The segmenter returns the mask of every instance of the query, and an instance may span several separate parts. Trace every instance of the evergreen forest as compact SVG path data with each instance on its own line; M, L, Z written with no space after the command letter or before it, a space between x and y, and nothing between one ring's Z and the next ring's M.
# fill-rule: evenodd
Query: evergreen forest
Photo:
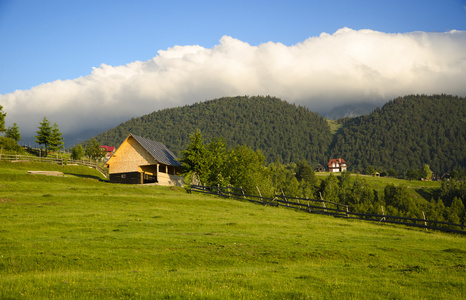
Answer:
M327 120L305 107L295 105L271 96L250 96L226 97L184 106L157 111L141 117L132 119L98 135L96 139L102 144L117 146L131 133L164 143L170 149L179 157L190 142L190 135L200 130L206 142L222 137L229 148L242 145L261 151L267 163L276 162L287 164L292 162L305 161L314 167L321 163L324 167L330 158L344 158L348 163L349 171L367 173L368 169L403 177L411 170L421 169L427 164L436 176L455 170L459 172L466 170L466 98L442 94L429 96L425 95L413 95L397 98L376 109L368 115L337 120L337 130L332 132Z
M439 176L446 172L466 170L466 99L454 96L442 95L427 96L423 95L412 95L397 98L385 104L381 109L377 109L369 115L348 119L338 120L342 126L336 134L329 150L329 157L344 157L348 162L351 170L364 172L369 166L374 166L375 170L394 170L401 175L412 169L418 169L427 164L433 172Z
M240 96L222 98L180 107L161 110L138 118L134 118L110 130L98 135L96 139L102 144L117 146L131 133L164 143L173 152L179 157L182 150L186 148L190 141L190 135L199 129L206 141L211 141L215 138L223 137L230 148L239 145L246 145L254 149L260 149L267 161L279 161L285 163L302 160L313 162L323 162L326 158L326 153L332 138L326 119L304 107L288 103L277 98L268 96L264 97L258 96L252 97Z

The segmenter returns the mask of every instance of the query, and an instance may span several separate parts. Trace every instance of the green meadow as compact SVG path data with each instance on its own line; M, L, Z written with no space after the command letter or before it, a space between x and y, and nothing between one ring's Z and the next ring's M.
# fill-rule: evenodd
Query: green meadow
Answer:
M0 163L0 299L297 299L407 299L466 299L466 236L310 214L279 207L267 207L248 202L190 193L183 188L109 184L95 170L79 166L59 166L36 163ZM55 170L64 172L64 177L27 174L28 170Z
M378 177L370 175L350 174L353 181L358 177L359 177L365 180L369 186L377 192L382 194L384 190L387 185L392 184L396 186L405 186L408 190L411 196L415 199L422 201L428 201L432 199L437 199L436 192L441 186L441 181L429 181L411 180L407 180L391 177ZM318 180L322 180L330 175L331 173L328 172L315 172L316 176ZM338 173L332 173L335 176L341 176L342 173L336 172Z

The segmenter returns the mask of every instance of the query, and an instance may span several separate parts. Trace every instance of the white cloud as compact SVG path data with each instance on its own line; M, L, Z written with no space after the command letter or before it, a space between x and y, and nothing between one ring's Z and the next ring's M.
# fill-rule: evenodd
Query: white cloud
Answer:
M199 46L179 46L159 51L157 56L145 62L138 61L122 66L101 65L89 75L72 80L59 80L34 87L29 90L20 91L0 96L0 103L7 114L7 125L16 122L24 135L33 135L44 115L52 122L57 122L62 132L68 134L92 128L107 128L122 121L157 110L225 96L246 95L273 95L288 101L307 106L316 111L320 111L349 102L383 102L402 95L417 93L431 94L442 93L466 96L466 51L466 31L454 31L443 33L416 32L400 34L390 34L368 30L355 31L345 27L332 34L323 33L292 46L269 42L255 47L228 36L222 37L219 44L210 49Z

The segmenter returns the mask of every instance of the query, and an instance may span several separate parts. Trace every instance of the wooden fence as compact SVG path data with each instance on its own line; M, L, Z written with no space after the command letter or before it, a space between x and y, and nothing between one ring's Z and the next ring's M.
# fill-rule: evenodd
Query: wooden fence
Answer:
M356 219L381 223L386 223L403 225L415 227L449 232L462 234L466 234L465 230L466 225L431 220L387 215L383 214L369 214L350 212L347 205L329 201L313 199L290 197L283 195L275 195L273 199L255 195L246 195L244 189L235 187L230 187L191 185L191 191L196 192L215 195L229 198L240 199L268 206L281 206L311 213L330 215L336 217L351 219ZM443 225L450 227L441 227Z
M0 161L21 162L39 162L50 163L60 165L80 165L87 166L93 168L97 170L106 178L108 178L108 169L103 167L99 165L98 161L84 160L77 160L65 159L61 157L56 156L54 157L50 156L44 157L37 156L19 155L6 155L0 153Z

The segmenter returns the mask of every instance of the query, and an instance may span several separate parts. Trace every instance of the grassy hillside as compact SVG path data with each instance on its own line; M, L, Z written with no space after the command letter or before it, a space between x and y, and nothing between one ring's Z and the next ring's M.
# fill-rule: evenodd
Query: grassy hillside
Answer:
M413 198L419 200L426 201L430 201L432 198L437 199L439 196L439 190L441 186L441 181L424 181L414 180L410 181L408 180L390 177L378 177L370 175L351 174L352 181L356 180L357 176L363 179L367 182L368 186L378 193L383 194L384 189L387 185L392 184L396 186L405 186L408 190ZM331 174L327 172L316 172L317 178L320 182ZM341 173L333 173L337 176L341 176Z
M466 274L466 240L463 236L332 218L277 208L260 206L251 203L186 193L184 189L149 186L115 185L97 180L99 175L91 170L68 165L65 177L51 177L26 174L27 170L55 170L61 166L19 163L0 163L0 298L17 299L63 298L81 298L92 299L115 298L158 299L164 298L187 299L243 299L378 298L415 298L458 299L465 298Z

